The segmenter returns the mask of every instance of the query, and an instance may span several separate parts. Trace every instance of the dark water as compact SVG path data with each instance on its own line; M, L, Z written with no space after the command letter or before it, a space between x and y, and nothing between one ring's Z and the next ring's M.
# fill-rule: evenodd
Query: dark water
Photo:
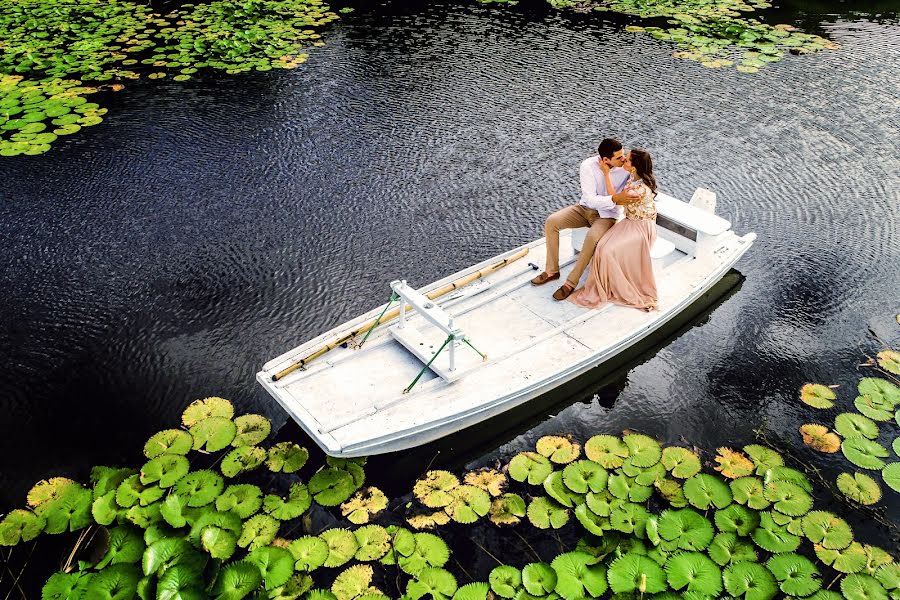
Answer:
M473 465L506 458L546 433L572 432L581 437L631 427L670 442L688 441L706 449L751 442L758 427L784 446L800 443L796 427L814 417L794 396L806 380L841 384L840 398L849 404L866 355L900 339L894 315L900 312L900 155L900 22L893 1L867 9L833 1L776 6L766 19L796 24L842 44L842 50L789 58L752 76L671 59L669 44L623 32L626 18L555 12L538 3L495 9L472 5L391 3L361 7L326 34L327 43L299 71L236 76L205 75L188 82L141 82L100 100L110 110L103 125L85 130L44 156L0 159L0 416L0 513L21 504L32 482L58 473L85 479L91 464L137 461L145 438L176 423L186 403L213 394L233 399L240 412L260 412L283 424L285 418L252 379L262 362L387 299L389 280L403 276L418 286L540 236L545 215L575 199L577 166L607 134L651 149L664 191L687 199L698 185L718 191L720 212L741 232L757 231L758 243L738 266L746 281L708 319L585 400L553 412L522 435L481 439L486 454L456 457ZM815 457L801 449L796 452L826 468L833 479L844 459Z

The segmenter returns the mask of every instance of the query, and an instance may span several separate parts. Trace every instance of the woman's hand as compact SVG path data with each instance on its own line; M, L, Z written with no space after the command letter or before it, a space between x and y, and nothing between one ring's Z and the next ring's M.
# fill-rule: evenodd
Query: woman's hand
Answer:
M599 158L599 163L601 170L604 175L608 175L610 170L610 166L603 158Z

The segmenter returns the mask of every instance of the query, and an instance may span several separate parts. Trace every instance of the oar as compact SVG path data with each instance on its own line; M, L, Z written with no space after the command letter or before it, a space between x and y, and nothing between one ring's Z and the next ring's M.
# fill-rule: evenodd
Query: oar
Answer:
M426 294L429 299L435 299L485 276L506 266L528 254L530 248L526 247L512 255L494 264L460 278ZM374 325L377 320L373 319L342 336L336 340L322 347L273 375L271 381L277 381L313 360L323 355L329 351L347 342L359 334L368 330ZM381 318L381 323L391 320L399 315L400 308L398 307L386 313Z

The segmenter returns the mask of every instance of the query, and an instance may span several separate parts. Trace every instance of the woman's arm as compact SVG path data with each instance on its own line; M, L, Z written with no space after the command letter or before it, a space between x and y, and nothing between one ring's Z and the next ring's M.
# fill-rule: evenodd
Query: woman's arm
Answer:
M613 194L611 198L616 205L626 205L638 202L642 196L636 189L627 186L620 192ZM606 181L607 190L613 190L615 189L612 182L609 169L608 167L604 169L604 174Z

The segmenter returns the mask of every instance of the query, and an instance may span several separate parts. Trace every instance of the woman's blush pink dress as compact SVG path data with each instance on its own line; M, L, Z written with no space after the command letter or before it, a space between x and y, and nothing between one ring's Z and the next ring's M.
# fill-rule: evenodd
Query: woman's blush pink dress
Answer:
M639 189L641 193L641 201L625 206L625 218L616 223L598 242L588 270L588 277L584 286L571 294L568 300L582 307L596 308L608 302L652 311L657 307L658 295L650 254L650 249L656 238L656 209L653 192L641 182Z

